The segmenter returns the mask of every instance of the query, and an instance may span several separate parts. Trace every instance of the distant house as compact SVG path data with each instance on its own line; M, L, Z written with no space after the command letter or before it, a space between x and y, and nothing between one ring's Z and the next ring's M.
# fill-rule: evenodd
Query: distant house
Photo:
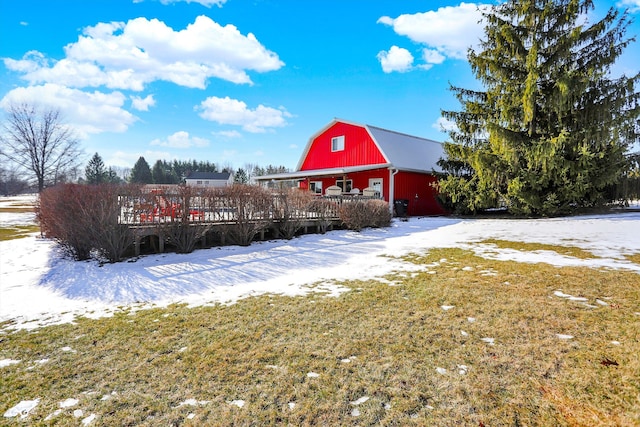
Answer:
M318 195L342 194L347 195L367 195L374 194L400 209L406 214L413 216L446 214L437 199L437 192L433 185L437 180L434 173L440 171L437 161L444 156L443 144L435 141L371 126L335 119L309 139L300 159L295 172L256 177L256 181L265 184L273 181L286 180L297 180L299 188L308 190Z
M223 187L231 185L233 181L231 173L227 172L214 172L216 173L208 172L191 172L185 179L185 183L190 186L211 187Z

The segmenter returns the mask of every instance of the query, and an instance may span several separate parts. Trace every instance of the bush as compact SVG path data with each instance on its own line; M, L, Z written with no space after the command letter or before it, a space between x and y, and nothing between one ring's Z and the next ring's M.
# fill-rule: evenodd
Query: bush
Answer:
M382 227L389 226L391 222L391 215L388 203L381 200L354 200L352 201L345 201L340 207L339 212L339 216L343 224L350 230L359 231L367 227Z
M120 186L108 184L96 185L62 184L44 190L40 195L37 208L37 217L44 235L55 240L76 260L85 260L90 258L93 250L97 250L99 254L112 262L120 261L127 248L132 244L133 236L129 227L118 223L118 218L121 212L123 200L121 194L135 194L140 191L138 186Z
M206 200L209 195L206 189L184 185L180 185L175 195L168 195L164 194L163 197L173 201L173 205L181 207L177 211L180 217L171 216L171 220L159 226L162 231L162 234L168 238L168 242L174 246L177 253L191 253L195 248L196 243L204 237L211 227L209 225L201 224L199 219L191 215L194 201ZM203 207L198 206L199 210Z
M311 202L308 208L313 217L316 221L320 233L324 234L338 211L338 204L334 201L321 198L314 198Z
M303 226L306 219L306 214L312 201L314 196L308 191L302 191L296 188L288 188L280 191L273 199L273 218L276 223L276 229L278 236L287 240L292 239L295 235Z
M57 241L71 257L77 260L85 260L90 258L93 247L93 231L90 222L90 210L87 205L86 201L88 197L87 187L76 184L63 184L43 190L39 197L37 208L37 217L44 235Z
M212 197L223 203L222 209L229 211L232 222L222 228L223 239L228 243L244 246L249 246L257 234L268 227L272 223L271 216L272 197L270 192L262 187L240 184L236 184L232 186L217 189Z

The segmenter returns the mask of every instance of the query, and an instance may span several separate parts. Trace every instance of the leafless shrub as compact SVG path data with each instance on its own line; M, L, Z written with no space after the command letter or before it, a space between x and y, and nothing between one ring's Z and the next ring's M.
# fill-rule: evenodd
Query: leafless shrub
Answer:
M313 195L306 191L302 191L296 188L289 188L278 191L273 199L273 218L275 222L278 237L286 239L292 239L295 235L304 225L309 207L313 199Z
M214 197L225 204L217 209L224 209L226 217L230 222L222 227L222 231L224 238L227 243L245 246L250 245L256 235L269 226L272 221L270 212L272 203L271 202L272 197L270 192L262 187L239 184L233 186L217 189Z
M110 262L118 262L122 260L127 250L131 247L134 238L131 229L125 224L120 224L118 220L124 207L128 196L140 193L140 188L136 185L121 186L110 184L101 184L101 185L86 187L90 192L89 200L92 204L90 223L94 233L92 242L95 249Z
M93 247L93 230L91 226L90 211L87 187L76 184L63 184L45 189L40 195L38 205L36 209L42 232L46 236L56 240L70 256L77 260L85 260L90 258Z
M192 253L196 245L206 234L210 230L211 226L200 222L201 218L200 214L204 211L202 206L195 206L199 200L207 200L208 196L207 190L185 185L180 185L177 189L175 194L168 196L168 199L173 201L172 205L178 208L170 215L171 221L158 225L162 232L161 235L166 236L169 243L173 245L178 253Z
M332 221L336 216L338 211L338 204L334 201L321 198L317 198L312 200L308 208L311 215L316 222L319 232L323 234L325 233Z
M370 222L369 226L376 228L387 227L391 225L392 215L389 208L389 204L382 200L367 200L367 208L370 212Z
M346 202L340 206L339 213L340 219L347 228L355 231L359 231L367 227L382 227L390 225L391 221L391 216L387 203L380 200L355 200Z
M76 260L85 260L90 258L93 250L97 250L99 254L111 262L120 261L126 251L131 245L133 241L133 236L128 226L118 223L118 218L121 212L124 195L134 194L140 190L133 186L119 186L107 184L92 186L73 184L62 184L57 186L45 189L40 195L37 210L37 215L43 234L55 240Z

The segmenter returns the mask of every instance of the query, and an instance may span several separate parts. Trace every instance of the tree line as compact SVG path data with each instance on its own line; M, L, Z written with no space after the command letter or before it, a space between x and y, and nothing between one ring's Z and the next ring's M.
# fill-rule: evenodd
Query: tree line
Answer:
M234 182L242 184L248 184L253 177L276 173L288 172L287 167L270 165L263 167L253 164L248 164L243 168L235 170L229 165L221 167L216 163L200 160L174 160L170 161L164 160L157 160L151 168L144 157L140 156L129 173L124 179L117 175L113 168L105 166L104 162L99 154L95 153L88 163L85 169L85 176L82 182L88 184L100 184L104 183L115 184L126 182L137 184L180 184L193 172L228 172L234 176Z

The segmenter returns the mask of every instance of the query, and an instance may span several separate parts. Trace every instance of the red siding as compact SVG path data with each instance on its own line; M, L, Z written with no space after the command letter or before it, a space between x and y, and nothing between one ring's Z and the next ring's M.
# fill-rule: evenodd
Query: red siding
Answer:
M442 215L447 213L437 200L437 191L431 185L438 180L432 175L419 173L405 172L401 172L396 173L394 184L395 200L404 199L409 200L408 211L408 216L437 215Z
M314 139L302 164L300 170L310 170L341 167L357 166L387 163L382 154L364 127L339 122L336 123ZM345 135L345 148L343 151L331 152L331 138ZM358 186L361 190L363 187Z

